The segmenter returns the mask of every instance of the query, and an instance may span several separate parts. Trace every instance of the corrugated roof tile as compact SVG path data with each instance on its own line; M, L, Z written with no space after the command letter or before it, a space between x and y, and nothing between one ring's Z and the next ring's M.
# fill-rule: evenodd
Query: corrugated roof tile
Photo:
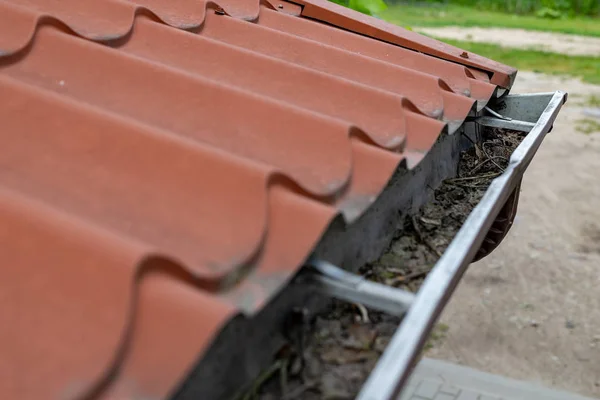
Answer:
M0 0L0 78L3 151L0 155L0 248L7 264L0 285L8 299L0 307L0 324L11 328L0 333L0 397L9 399L70 398L163 398L172 391L229 318L238 312L254 313L297 272L332 221L342 218L349 225L367 210L398 168L412 168L422 159L441 134L454 132L474 109L480 110L495 94L498 85L507 89L515 75L513 69L476 56L457 59L453 48L320 1L276 2L249 0L199 1L195 0L93 1L67 0Z
M264 26L342 49L390 63L426 73L439 77L449 84L456 92L464 95L471 96L475 99L487 101L495 89L495 85L485 84L485 74L478 75L484 82L476 79L471 70L462 65L429 56L425 54L397 46L393 46L366 36L360 35L341 29L332 29L328 26L309 19L297 18L263 7L257 23ZM488 90L478 97L474 96L473 86L483 86Z
M202 29L201 34L230 44L248 49L312 69L406 97L422 112L435 118L442 117L444 108L441 92L450 89L437 77L414 70L384 62L362 55L272 29L249 24L223 16L212 14L207 16L206 23Z
M197 353L210 343L214 331L232 315L235 309L200 290L188 288L177 276L172 264L153 255L151 250L142 244L97 228L88 223L8 190L0 189L0 243L11 247L2 247L5 264L17 268L4 268L0 288L8 300L0 305L0 350L3 355L0 365L0 394L6 399L82 398L120 367L119 381L128 387L122 398L136 398L141 394L164 397L171 390L181 371L191 368ZM171 346L180 339L186 346ZM120 384L110 386L112 391L118 389ZM129 363L137 363L136 368L129 368Z
M510 88L516 76L517 70L513 68L483 57L473 53L468 53L468 57L463 57L464 50L455 47L421 35L417 33L356 12L327 0L295 0L294 2L303 5L302 16L328 23L334 26L371 37L403 47L409 48L423 53L476 68L491 73L491 82L505 88Z

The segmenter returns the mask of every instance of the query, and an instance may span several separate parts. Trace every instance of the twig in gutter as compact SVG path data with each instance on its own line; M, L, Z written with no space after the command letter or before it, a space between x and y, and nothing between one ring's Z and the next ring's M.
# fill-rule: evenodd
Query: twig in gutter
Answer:
M458 187L466 189L485 189L487 186L479 184L469 184L461 183L449 182L445 182L449 185Z
M463 181L479 179L488 178L494 178L500 175L500 173L496 172L491 172L489 173L476 176L461 177L459 178L448 179L444 182L450 183L454 183Z
M485 147L486 143L487 144L491 142L483 142L481 147L483 152L488 159L502 172L503 172L506 170L498 164L492 159L496 157L490 157L488 153L486 152Z
M396 277L388 282L387 281L388 284L393 286L400 283L406 283L415 279L421 278L422 277L426 275L431 270L421 269L423 270L416 271L406 275Z
M369 317L368 312L365 306L359 303L354 303L354 304L358 309L361 315L362 322L365 323L369 323L370 321Z
M286 358L282 360L282 361L280 369L280 381L281 393L284 394L288 392L288 372L289 360L290 359Z
M504 157L502 156L494 156L487 158L487 159L480 163L471 170L468 174L470 176L471 176L475 173L488 162L492 161L492 163L494 159L500 159L505 160L508 164L508 160ZM495 163L494 163L494 164L498 165Z
M412 224L415 231L419 239L430 248L433 252L435 254L436 254L440 259L442 255L440 251L424 236L420 228L415 216L413 216L412 219Z
M402 268L388 267L387 268L386 266L385 271L393 274L402 275L406 273L406 270Z
M274 362L271 366L262 372L254 382L252 386L245 394L243 393L235 399L246 400L254 400L258 398L258 393L260 389L266 381L273 377L278 371L281 371L283 364L284 366L283 360L279 359Z
M442 221L440 220L442 219L435 219L427 218L423 216L422 215L419 219L419 221L426 225L438 227L441 226Z
M487 155L484 150L483 152L482 150L478 144L476 144L474 145L475 151L475 153L478 159L482 159L484 155L487 156Z
M485 145L492 142L483 142L481 145L481 149L479 146L476 142L471 139L468 135L463 132L463 136L467 138L474 146L476 154L478 158L482 158L481 155L485 155L486 159L485 162L490 161L503 173L505 169L498 164L493 160L496 158L500 156L491 157L487 152L485 149ZM478 131L478 125L476 125Z

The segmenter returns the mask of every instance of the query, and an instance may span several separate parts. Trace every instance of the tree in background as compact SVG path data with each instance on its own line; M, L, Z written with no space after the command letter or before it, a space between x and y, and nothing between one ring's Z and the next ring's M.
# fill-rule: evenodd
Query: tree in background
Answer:
M350 8L365 14L374 16L388 8L383 0L330 0L336 3Z
M487 10L518 14L535 14L540 17L549 18L559 18L577 15L594 16L600 15L600 0L411 0L407 1L411 3L448 4L467 6ZM391 3L399 3L404 2L401 0L387 0Z

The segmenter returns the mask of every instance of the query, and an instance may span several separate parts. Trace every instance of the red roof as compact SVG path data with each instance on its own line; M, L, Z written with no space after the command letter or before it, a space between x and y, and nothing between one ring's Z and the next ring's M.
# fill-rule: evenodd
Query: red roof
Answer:
M4 260L0 308L0 399L80 398L93 392L93 398L163 397L173 390L226 321L241 310L251 313L285 284L310 254L331 221L341 213L350 224L376 199L396 169L415 166L443 132L453 132L474 108L481 109L498 87L510 88L516 70L324 1L272 1L222 0L217 3L194 0L88 0L13 0L0 2L0 107L2 147L0 154L0 247ZM252 290L260 290L259 301L244 300Z

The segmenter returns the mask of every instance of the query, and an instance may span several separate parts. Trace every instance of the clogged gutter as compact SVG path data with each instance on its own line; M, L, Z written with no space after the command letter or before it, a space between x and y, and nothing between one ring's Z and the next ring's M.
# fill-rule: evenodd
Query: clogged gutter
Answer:
M371 310L359 304L350 304L333 300L329 307L305 324L303 332L297 332L272 366L261 374L237 399L242 400L307 399L351 399L355 397L381 355L399 323L401 319ZM416 215L406 221L403 230L399 231L388 250L377 261L362 268L361 273L369 279L414 292L418 291L424 279L450 243L469 214L478 203L494 178L502 173L512 153L524 138L523 134L517 132L488 129L482 142L461 153L457 177L445 180L434 192L432 200Z

